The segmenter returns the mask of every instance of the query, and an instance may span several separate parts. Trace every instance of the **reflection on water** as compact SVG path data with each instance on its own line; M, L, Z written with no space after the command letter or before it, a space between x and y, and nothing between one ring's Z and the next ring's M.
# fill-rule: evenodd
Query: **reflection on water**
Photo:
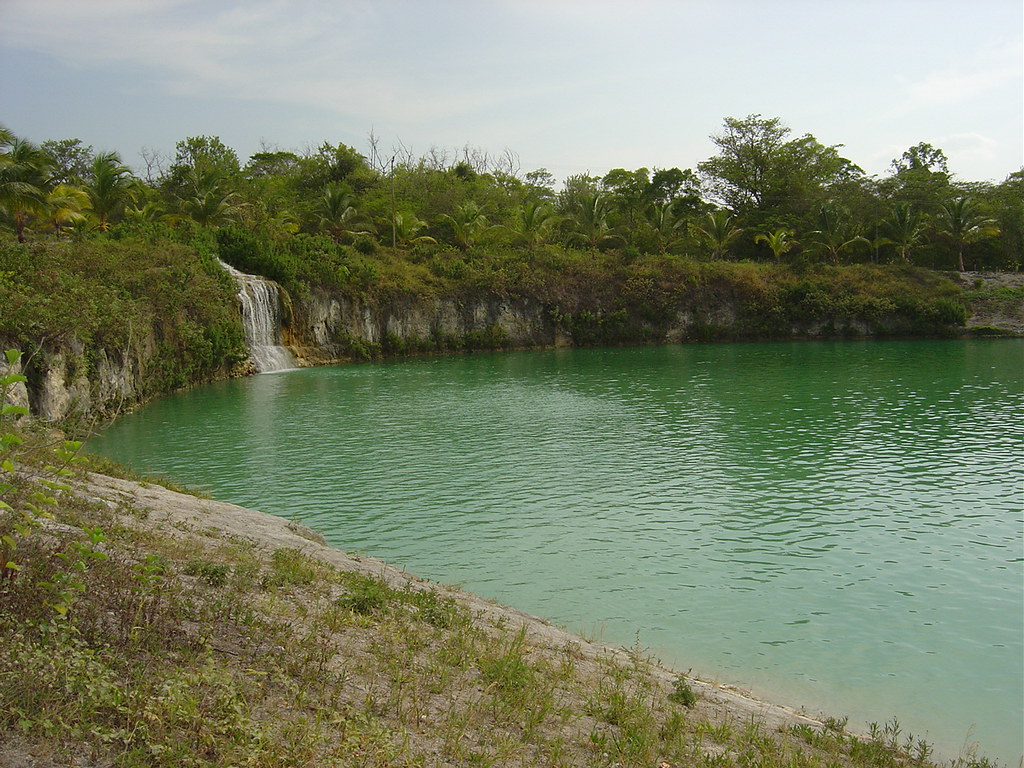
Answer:
M210 488L218 498L304 519L339 547L369 552L426 577L454 583L579 629L601 626L608 642L630 644L638 627L641 641L674 666L755 688L794 705L850 715L852 726L898 714L905 726L955 755L970 727L989 754L1015 764L1020 752L1024 619L1022 490L1024 346L1019 340L699 346L516 353L307 370L226 383L159 402L122 420L90 447L137 467L165 472Z

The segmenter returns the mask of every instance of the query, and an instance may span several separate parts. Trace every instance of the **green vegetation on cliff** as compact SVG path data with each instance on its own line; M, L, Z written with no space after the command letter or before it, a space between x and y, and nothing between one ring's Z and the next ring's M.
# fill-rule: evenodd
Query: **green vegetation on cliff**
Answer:
M236 288L214 257L169 240L154 245L138 240L119 240L104 237L77 242L56 241L0 247L0 339L25 351L30 373L40 354L76 344L83 350L82 360L90 366L100 350L125 362L134 357L148 364L138 380L145 386L142 394L163 392L207 379L247 356L235 298Z

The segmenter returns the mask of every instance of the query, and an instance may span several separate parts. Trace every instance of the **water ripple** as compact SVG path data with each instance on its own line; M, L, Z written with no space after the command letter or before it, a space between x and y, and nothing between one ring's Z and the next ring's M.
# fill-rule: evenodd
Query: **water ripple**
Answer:
M882 720L895 713L955 751L973 721L982 744L1013 763L1024 679L1024 571L1021 458L1024 453L1024 344L1017 342L896 342L883 344L717 345L653 349L565 351L442 359L302 371L225 384L164 400L119 421L93 448L134 465L193 479L222 498L303 519L340 546L385 557L422 575L456 583L579 628L603 625L611 642L631 643L635 629L670 662L781 695L797 705L836 707L855 718Z

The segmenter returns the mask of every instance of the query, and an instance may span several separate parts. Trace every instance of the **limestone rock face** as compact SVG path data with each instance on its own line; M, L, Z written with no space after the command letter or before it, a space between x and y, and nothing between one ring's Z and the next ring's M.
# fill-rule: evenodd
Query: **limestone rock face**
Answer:
M281 340L304 366L382 355L400 355L438 350L562 347L595 341L577 336L581 319L621 310L615 298L605 297L607 306L594 306L579 296L559 296L559 307L535 298L481 294L462 296L410 296L377 302L313 289L301 297L290 297L282 317ZM22 365L29 384L15 386L8 399L29 408L34 417L51 422L99 414L112 415L160 392L159 387L147 379L156 360L157 336L152 331L132 340L128 349L86 348L72 338L37 352ZM662 320L643 325L644 319L634 316L623 322L633 323L631 341L678 343L699 339L757 338L757 328L739 302L726 298L709 300L681 298L675 307L668 307ZM855 317L838 317L831 321L818 320L788 327L772 326L771 333L803 338L834 337L838 335L870 336L877 332L876 321ZM1024 311L1019 300L1001 303L994 301L974 307L969 325L987 325L1024 333ZM217 372L220 377L250 374L253 368L236 365ZM993 276L970 274L971 285L986 284ZM1024 286L1024 278L1013 277L1012 289Z
M27 393L33 416L44 421L57 422L73 417L85 418L98 413L111 413L133 404L139 399L142 383L139 378L139 366L133 361L124 361L119 353L104 349L86 350L78 341L72 340L55 350L40 352L38 361L33 361L29 368L30 387Z
M372 304L355 299L315 291L300 301L296 300L293 324L285 333L286 340L306 361L313 362L342 358L353 342L368 345L408 344L413 346L437 343L450 348L457 348L468 339L485 334L501 337L503 346L520 347L554 345L555 329L543 305L536 300L487 297L460 299L448 297L411 298L379 304Z

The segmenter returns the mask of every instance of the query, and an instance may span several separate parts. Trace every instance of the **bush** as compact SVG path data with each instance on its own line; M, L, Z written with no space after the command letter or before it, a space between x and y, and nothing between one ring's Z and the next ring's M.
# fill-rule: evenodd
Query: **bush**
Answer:
M683 675L679 675L675 680L673 686L673 691L668 695L669 700L682 705L688 708L692 708L697 703L697 696Z
M269 239L249 230L239 227L226 227L217 230L216 235L218 255L223 261L244 272L263 276L283 284L294 280L297 275L290 256Z
M371 255L377 251L377 243L370 235L360 235L353 241L353 248L360 253L364 255Z

